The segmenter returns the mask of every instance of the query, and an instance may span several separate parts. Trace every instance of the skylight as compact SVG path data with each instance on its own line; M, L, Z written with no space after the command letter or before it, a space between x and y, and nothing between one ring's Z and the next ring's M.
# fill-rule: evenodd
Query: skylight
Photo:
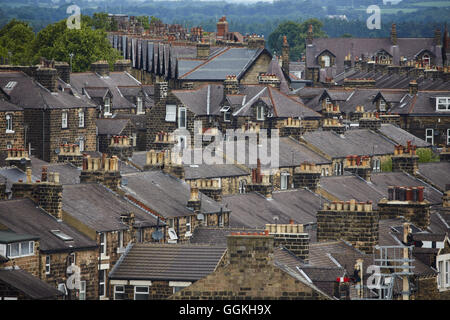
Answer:
M74 239L68 235L64 233L59 230L51 230L52 233L59 238L64 241L70 241Z
M10 90L14 88L17 83L16 81L11 81L7 83L4 89Z

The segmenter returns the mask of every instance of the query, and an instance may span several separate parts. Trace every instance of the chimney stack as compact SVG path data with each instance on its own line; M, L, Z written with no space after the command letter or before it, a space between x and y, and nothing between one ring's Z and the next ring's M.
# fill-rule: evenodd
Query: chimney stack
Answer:
M63 81L68 84L70 84L70 80L71 70L70 65L66 62L55 62L55 68L57 71L58 77Z
M190 187L190 197L187 203L187 207L192 210L196 213L200 213L201 207L201 201L199 197L199 189L196 183L192 183Z
M91 71L96 73L100 75L101 76L109 76L109 63L106 61L104 60L100 60L102 61L98 61L91 64Z
M154 98L156 103L165 103L168 93L168 82L162 81L163 82L159 82L157 81L154 86Z
M346 165L345 170L353 173L358 176L367 181L371 181L372 165L371 167L370 161L370 157L368 156L362 156L362 157L354 155L349 155L346 159Z
M102 154L102 158L94 158L87 155L83 158L83 163L82 170L80 176L80 183L84 183L95 182L100 183L113 190L117 190L119 188L121 181L121 175L119 169L119 160L115 155L110 158L106 157L106 154Z
M57 92L57 83L58 73L56 69L52 67L44 67L40 66L35 72L35 80L50 91L53 92Z
M321 175L320 168L313 163L304 162L300 166L295 168L293 178L294 188L306 188L312 191L316 191L317 190Z
M228 95L239 94L239 83L237 78L236 75L227 75L225 80L224 81L224 95Z
M393 45L397 45L397 37L396 24L392 24L391 28L391 32L390 36L391 44Z
M450 208L450 184L446 184L445 188L446 190L443 195L443 207L448 208Z
M206 59L209 57L210 53L210 44L208 43L200 42L202 43L197 43L197 59Z
M400 172L404 171L414 176L418 171L418 164L419 158L416 154L416 146L411 144L411 141L407 141L407 146L405 147L401 145L396 145L394 148L394 154L395 155L391 156L392 162L392 172Z
M229 265L236 266L243 270L247 270L250 272L255 272L261 269L261 266L269 264L273 261L274 243L274 237L266 232L261 233L255 232L232 232L227 238L227 250Z
M434 42L435 46L441 46L442 44L441 40L442 36L441 31L440 29L436 29L435 32Z
M409 93L410 95L414 95L418 93L418 84L416 80L411 80L409 83Z
M313 27L311 23L308 28L307 36L306 40L306 44L309 45L313 43Z
M282 69L285 75L288 76L289 76L289 57L290 53L289 46L287 39L287 38L284 34L283 38L282 51Z
M309 233L304 232L304 228L302 224L294 224L292 219L289 224L266 224L265 229L269 234L274 236L274 246L282 246L304 261L308 261L309 251Z
M131 68L131 60L127 59L123 59L121 60L117 60L114 64L114 71L123 72L130 72Z

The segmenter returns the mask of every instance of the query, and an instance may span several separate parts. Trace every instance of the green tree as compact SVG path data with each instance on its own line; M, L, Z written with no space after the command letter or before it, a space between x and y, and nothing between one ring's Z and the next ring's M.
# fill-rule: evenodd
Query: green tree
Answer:
M27 65L31 64L32 58L32 45L35 35L31 27L27 23L13 19L0 30L0 56L8 58L10 64L14 64Z
M148 30L150 27L149 17L147 16L140 16L136 17L136 18L138 22L139 21L144 29Z
M310 25L312 25L313 33L313 38L326 37L326 33L322 30L323 24L322 22L316 19L309 19L301 23L298 23L291 21L284 22L278 25L278 26L269 36L268 44L270 48L278 54L281 54L281 49L283 36L286 36L288 42L290 47L290 59L295 60L299 59L301 55L305 52L307 34Z

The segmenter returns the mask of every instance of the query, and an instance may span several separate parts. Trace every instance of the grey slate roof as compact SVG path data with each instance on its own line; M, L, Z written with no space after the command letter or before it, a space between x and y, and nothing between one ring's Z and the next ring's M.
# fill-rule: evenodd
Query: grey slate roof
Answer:
M58 297L63 295L63 293L50 285L29 273L23 270L19 269L13 269L9 270L3 269L0 272L0 281L7 284L12 287L21 292L28 297L38 300L55 299Z
M9 102L3 99L0 99L0 110L1 112L8 111L23 111L23 108Z
M62 209L66 212L92 229L98 232L103 232L117 230L125 230L129 227L121 221L120 214L130 213L134 213L135 217L135 227L148 227L157 225L157 218L146 212L118 195L113 193L103 186L99 184L84 183L75 185L65 185L63 189L63 194ZM165 225L160 220L160 226Z
M159 171L153 171L149 172L143 172L127 174L122 175L128 180L127 186L122 186L122 190L129 194L166 218L171 218L175 217L193 215L193 211L187 208L187 203L190 196L190 187L186 182ZM200 192L201 202L201 213L217 213L221 211L229 211L218 203Z
M68 225L64 222L58 221L51 215L36 207L35 203L31 200L27 198L23 199L6 200L0 202L0 224L4 225L10 230L17 233L22 233L35 235L40 238L40 250L44 252L65 251L87 248L97 248L97 243L86 236ZM50 231L53 230L59 230L72 238L72 241L65 241L59 238Z
M41 180L42 167L46 165L48 172L58 172L60 177L60 182L62 185L71 184L76 184L80 182L81 169L80 169L69 163L49 163L35 157L31 157L31 161L32 175L35 180Z
M263 232L264 228L255 229L243 228L224 227L206 226L199 226L195 228L192 236L190 238L190 243L195 244L201 244L220 245L227 246L227 235L231 234L231 232Z
M264 228L265 224L278 223L289 223L291 219L296 223L303 224L311 224L316 222L316 213L319 209L322 203L326 201L310 191L302 189L273 192L271 201L263 196L254 192L246 194L242 194L223 196L222 201L231 210L230 221L230 226L235 227L258 228ZM273 217L279 217L276 222Z
M29 240L38 240L39 238L38 236L26 234L21 234L9 231L0 231L0 243L6 244L9 243L24 241Z
M420 148L421 147L430 147L431 144L417 137L395 125L391 124L382 124L379 132L397 144L400 144L405 146L407 145L407 141L411 141L413 145L415 145Z
M429 163L419 163L419 174L432 184L438 187L441 191L445 191L446 184L450 184L450 162L431 162Z
M98 135L121 135L123 130L124 130L127 125L132 120L126 119L104 118L102 119L97 119L96 122L98 133Z
M394 143L381 135L367 129L355 129L345 131L344 135L339 135L333 131L323 131L319 130L312 132L306 132L301 139L314 146L326 154L334 158L343 158L349 155L380 155L393 154L395 143Z
M208 245L176 244L177 245L163 244L135 243L127 253L123 255L123 260L117 263L113 270L109 275L109 279L146 280L189 281L196 281L207 276L214 271L220 261L226 250L226 246Z
M95 104L84 97L80 96L75 96L68 93L60 91L56 92L51 92L43 87L30 77L21 72L9 72L0 72L0 87L4 87L9 81L16 81L17 83L12 90L5 91L9 97L9 102L25 109L37 109L48 108L53 109L68 108L95 107Z

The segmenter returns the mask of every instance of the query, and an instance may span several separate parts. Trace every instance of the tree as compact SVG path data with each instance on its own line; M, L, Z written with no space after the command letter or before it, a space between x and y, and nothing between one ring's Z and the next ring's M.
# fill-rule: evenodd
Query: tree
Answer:
M32 58L32 52L31 48L35 35L31 27L27 23L13 19L0 30L0 53L3 58L7 58L10 64L16 64L27 65L31 64Z
M313 37L317 38L320 37L326 37L326 33L322 31L323 23L316 19L309 19L301 23L297 23L292 21L282 22L269 36L269 47L278 54L281 54L281 49L283 36L286 36L288 42L290 47L290 60L298 60L305 51L307 34L310 25L312 25L313 31Z

